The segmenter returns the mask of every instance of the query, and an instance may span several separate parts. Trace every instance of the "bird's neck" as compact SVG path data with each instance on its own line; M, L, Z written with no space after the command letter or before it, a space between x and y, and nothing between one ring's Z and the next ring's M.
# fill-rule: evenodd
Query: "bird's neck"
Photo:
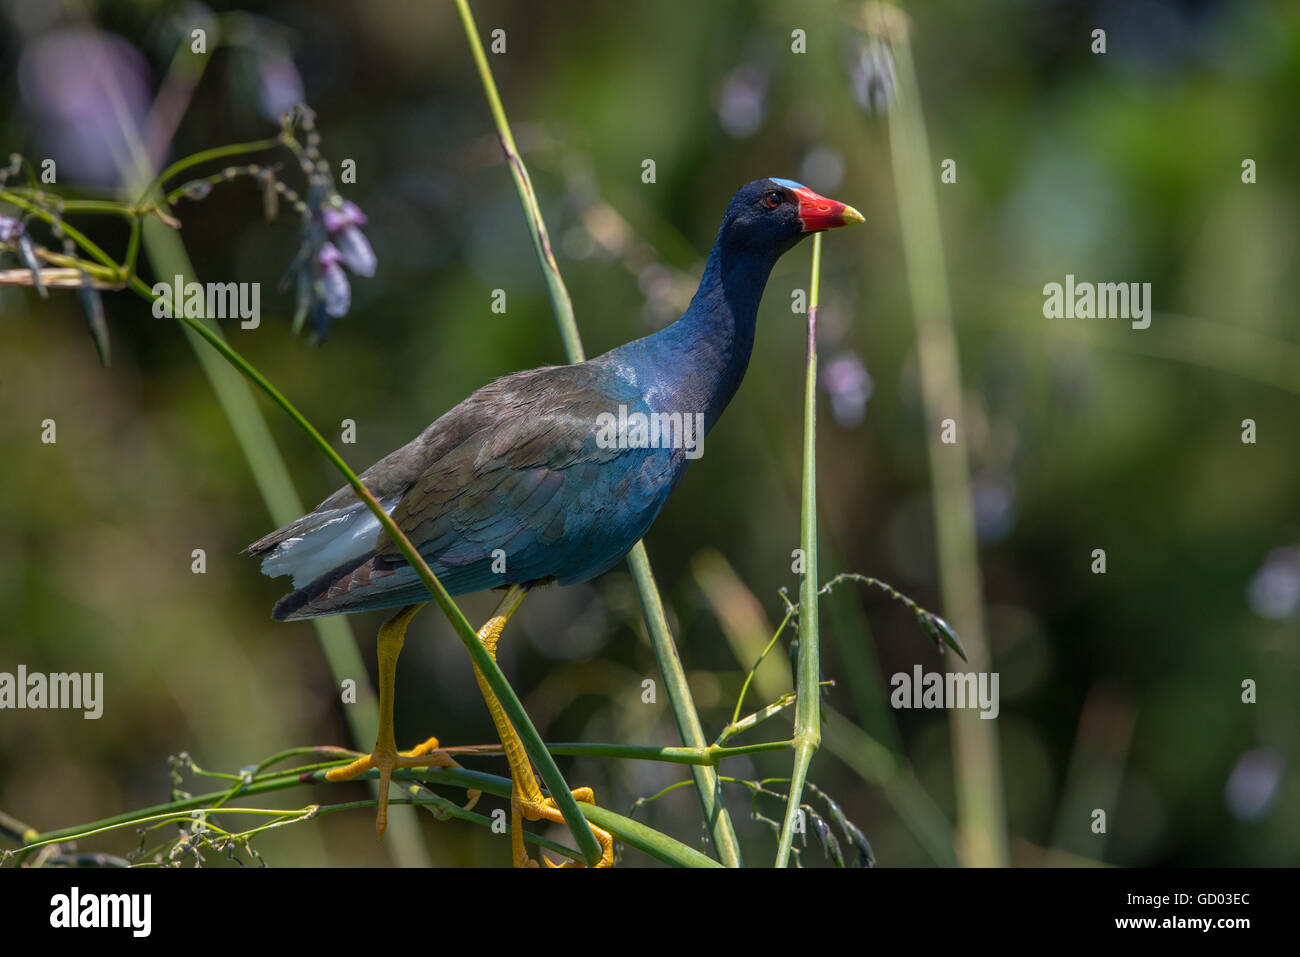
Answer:
M674 403L684 412L704 411L706 428L711 427L734 395L744 377L752 351L758 307L771 270L779 254L736 249L718 241L713 248L698 290L685 313L675 322L648 339L663 377L671 379Z

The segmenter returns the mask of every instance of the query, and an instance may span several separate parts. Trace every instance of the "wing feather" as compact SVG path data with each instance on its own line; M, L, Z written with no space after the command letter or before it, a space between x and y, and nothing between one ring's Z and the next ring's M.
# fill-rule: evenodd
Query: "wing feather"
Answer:
M645 530L680 473L680 455L666 450L603 447L596 441L597 417L626 405L629 411L648 411L636 387L596 361L576 365L545 367L504 377L482 388L430 425L422 434L360 475L452 594L554 577L579 581L617 560ZM428 596L411 567L347 485L307 515L254 543L247 551L264 556L263 571L270 576L292 574L296 591L277 604L276 618L300 618L409 603ZM493 570L493 553L499 548L506 553L507 574Z

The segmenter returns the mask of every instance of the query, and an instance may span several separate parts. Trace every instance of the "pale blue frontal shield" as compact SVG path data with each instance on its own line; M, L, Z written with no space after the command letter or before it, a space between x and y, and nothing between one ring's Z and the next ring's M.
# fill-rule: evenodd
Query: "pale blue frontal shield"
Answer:
M773 177L769 177L770 181L780 186L793 190L806 189L807 187L800 183L789 179Z

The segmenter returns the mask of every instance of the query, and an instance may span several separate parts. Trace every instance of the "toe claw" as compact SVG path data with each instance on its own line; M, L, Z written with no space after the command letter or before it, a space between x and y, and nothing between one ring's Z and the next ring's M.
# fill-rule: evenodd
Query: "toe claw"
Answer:
M545 820L555 823L564 823L564 817L552 798L546 797L540 803L525 805L516 799L520 813L529 820ZM601 847L601 857L594 867L599 869L612 867L614 854L613 837L609 832L589 823L592 831ZM582 860L566 860L559 864L552 862L543 852L538 855L548 868L557 869L587 867ZM572 790L573 798L584 803L594 804L594 794L590 788L585 787ZM524 859L529 860L530 864L524 865L517 860L515 866L539 866L525 854Z

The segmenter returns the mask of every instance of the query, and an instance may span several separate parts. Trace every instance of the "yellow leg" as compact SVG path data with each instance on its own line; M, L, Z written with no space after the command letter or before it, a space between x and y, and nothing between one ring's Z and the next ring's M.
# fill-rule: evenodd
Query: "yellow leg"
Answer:
M438 752L439 741L433 736L407 752L397 752L393 726L396 664L404 643L405 631L410 621L424 603L405 607L381 627L378 637L379 693L380 722L376 744L371 754L360 758L346 766L329 771L326 775L328 781L348 780L374 768L379 770L380 778L376 819L376 829L381 839L386 829L391 773L396 768L443 767L461 767L454 759ZM467 808L472 807L481 794L476 790L470 790Z
M512 856L515 867L536 867L537 863L528 856L523 840L522 819L533 821L545 819L554 823L563 823L563 817L553 800L543 795L522 742L481 671L475 666L475 674L481 692L488 707L509 763L512 782L511 813ZM498 641L507 621L521 603L526 593L526 588L514 584L509 588L492 616L478 632L479 640L495 661ZM593 826L592 830L601 845L602 855L596 867L610 867L613 860L613 839L609 833ZM588 803L595 803L591 788L579 788L572 792L576 800ZM570 867L584 865L571 861L555 865L542 854L542 859L550 866Z

